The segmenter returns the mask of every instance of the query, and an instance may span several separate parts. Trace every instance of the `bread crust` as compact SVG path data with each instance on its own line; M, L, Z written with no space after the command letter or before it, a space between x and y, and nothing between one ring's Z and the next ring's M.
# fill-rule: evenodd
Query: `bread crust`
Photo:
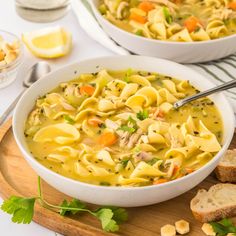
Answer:
M236 204L235 206L231 206L219 209L213 212L209 212L201 213L192 210L192 212L195 218L199 221L203 223L207 223L208 222L221 220L223 218L233 217L236 216Z
M216 176L221 182L227 182L236 183L236 162L231 159L234 158L236 159L236 149L232 149L234 150L227 150L226 154L221 158L221 160L215 170Z
M234 188L235 185L235 192L236 190L236 185L230 184L217 184L215 185L214 185L207 191L203 189L200 189L195 197L191 200L190 205L191 210L195 218L201 222L205 223L208 222L220 220L220 219L228 217L232 217L236 216L236 204L232 203L231 205L225 206L220 207L220 206L213 210L203 209L205 210L199 210L197 205L203 198L207 197L207 199L212 196L209 194L213 194L218 189L225 189L226 192L229 186ZM208 193L209 195L210 196L207 196ZM224 199L221 200L224 201Z
M226 166L219 164L216 168L215 170L216 176L221 182L229 182L236 183L236 166Z

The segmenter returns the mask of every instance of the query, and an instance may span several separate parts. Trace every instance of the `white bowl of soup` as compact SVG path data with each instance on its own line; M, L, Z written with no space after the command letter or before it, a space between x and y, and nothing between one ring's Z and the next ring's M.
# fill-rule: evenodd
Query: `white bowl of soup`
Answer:
M221 93L196 101L177 110L173 110L173 103L179 99L214 86L215 85L198 73L184 66L166 60L139 56L114 56L87 60L66 66L47 75L38 81L27 90L17 105L13 119L13 130L16 141L24 157L38 175L55 188L68 195L90 203L130 207L148 205L164 201L175 197L193 188L211 173L230 144L234 131L234 117L233 112L225 96Z
M156 0L145 1L139 0L118 1L108 0L90 0L90 4L98 21L106 33L119 44L133 53L146 56L153 56L171 60L182 63L193 63L210 61L225 57L236 52L236 6L235 2L227 1L216 2L206 0L202 1L198 0L194 1L182 0L184 1L168 1Z

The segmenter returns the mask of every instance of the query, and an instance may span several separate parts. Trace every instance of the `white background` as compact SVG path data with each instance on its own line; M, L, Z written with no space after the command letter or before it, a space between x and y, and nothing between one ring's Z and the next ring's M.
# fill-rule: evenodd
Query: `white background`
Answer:
M31 31L34 30L49 26L60 25L72 32L73 40L73 51L69 56L54 60L49 61L53 69L82 59L101 56L113 55L113 53L103 47L88 37L84 31L80 27L72 11L69 12L64 18L52 23L42 24L29 22L20 18L15 11L14 0L0 0L0 29L14 33L20 37L23 32ZM10 216L0 211L0 235L5 236L51 236L56 234L34 223L27 225L18 225L11 222ZM24 76L19 76L15 82L8 87L0 90L0 115L17 95L22 89L21 84ZM37 59L34 57L25 48L25 62L23 66L23 69L34 63ZM0 205L2 201L0 198Z

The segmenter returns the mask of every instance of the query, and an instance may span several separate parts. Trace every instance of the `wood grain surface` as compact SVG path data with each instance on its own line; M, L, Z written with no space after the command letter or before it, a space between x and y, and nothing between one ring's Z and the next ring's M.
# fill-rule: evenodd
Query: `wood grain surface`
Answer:
M115 234L107 233L101 230L100 223L93 217L87 214L81 214L70 217L65 217L61 216L57 213L42 207L37 203L33 220L39 224L59 233L70 236L96 236L115 235L138 236L155 236L160 235L160 227L166 224L174 224L176 220L184 219L190 222L191 232L187 235L196 236L203 236L201 229L202 224L196 221L192 215L189 206L190 201L196 193L199 188L208 188L217 182L213 174L196 187L184 194L178 197L168 201L154 205L144 207L132 208L128 208L129 219L126 223L122 224L119 232ZM31 197L37 195L37 175L28 164L23 157L18 148L14 139L11 127L11 119L0 128L0 195L4 200L12 195ZM60 204L63 199L69 199L71 198L61 193L50 186L46 183L42 181L42 186L44 197L48 202L55 204ZM236 134L235 136L230 148L236 148ZM92 209L95 205L89 205ZM233 219L236 224L236 217Z

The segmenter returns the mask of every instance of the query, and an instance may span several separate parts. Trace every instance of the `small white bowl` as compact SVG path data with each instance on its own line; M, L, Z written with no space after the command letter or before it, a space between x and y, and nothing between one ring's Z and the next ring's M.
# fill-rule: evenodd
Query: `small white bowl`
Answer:
M29 113L32 109L37 98L52 90L62 82L71 80L82 73L91 73L99 71L103 69L122 70L130 68L138 70L142 70L159 73L175 77L179 79L190 80L190 82L200 90L205 90L215 85L198 73L182 65L165 60L148 57L134 56L115 56L113 57L106 57L93 59L80 62L66 66L56 71L52 72L31 86L25 93L18 103L14 113L13 122L13 130L16 141L24 157L35 171L40 176L53 187L66 194L84 201L96 204L105 205L111 205L129 207L149 205L167 200L175 197L189 190L198 184L210 174L216 166L219 160L228 148L234 133L234 115L229 103L223 94L216 94L210 97L215 103L221 113L224 125L223 146L219 153L209 162L203 167L189 175L176 180L159 185L140 187L109 187L92 185L64 177L48 169L34 159L27 147L24 135L24 128L25 122Z
M218 39L211 40L207 41L189 42L180 42L164 41L142 37L136 35L121 29L110 22L102 16L98 10L99 0L88 0L91 6L94 14L99 23L107 34L115 41L120 45L133 53L145 56L152 56L156 57L170 60L181 63L195 63L204 62L208 61L215 60L228 56L236 52L236 34Z
M12 83L14 82L17 77L17 73L23 61L24 55L24 48L22 43L19 38L15 35L9 32L2 30L0 30L0 35L3 39L5 41L8 43L13 43L14 41L18 41L19 43L19 53L16 59L14 60L10 63L2 66L0 64L0 88L4 88L8 86Z

